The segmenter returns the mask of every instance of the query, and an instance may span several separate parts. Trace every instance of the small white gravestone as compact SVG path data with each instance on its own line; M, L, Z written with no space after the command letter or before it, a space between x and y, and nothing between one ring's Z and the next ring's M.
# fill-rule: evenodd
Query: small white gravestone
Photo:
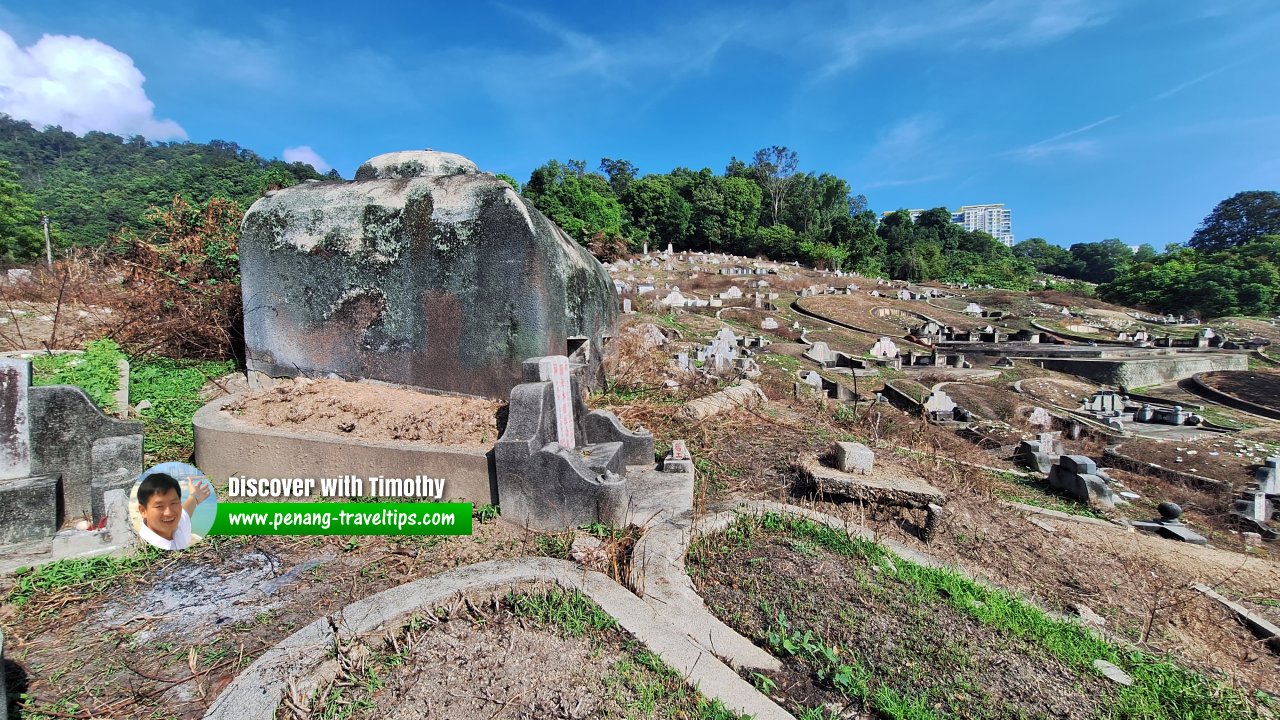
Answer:
M688 460L690 456L688 452L685 439L677 439L672 442L671 456L673 460Z
M778 329L779 325L772 317L766 317L761 323L761 328L767 330L773 330Z
M633 312L632 307L632 303L630 298L624 298L622 306L623 312L625 314L629 314Z
M899 352L895 343L889 337L881 337L872 347L871 352L872 356L886 359L896 357Z
M835 358L827 343L820 341L816 341L809 350L809 355L815 360L819 362L829 362Z

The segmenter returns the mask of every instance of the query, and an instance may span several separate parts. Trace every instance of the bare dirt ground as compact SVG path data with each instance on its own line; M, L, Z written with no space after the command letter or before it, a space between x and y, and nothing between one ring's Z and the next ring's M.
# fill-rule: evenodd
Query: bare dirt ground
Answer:
M100 582L85 582L60 592L37 594L24 606L0 605L0 621L6 628L5 656L22 670L8 688L32 696L24 707L30 717L139 717L200 718L214 696L258 654L314 620L373 593L455 567L498 558L542 553L536 536L501 522L475 523L472 537L429 537L211 538L178 555L158 555L135 571ZM0 591L6 594L13 581L8 579Z
M1088 399L1096 391L1097 386L1077 380L1062 378L1028 378L1021 381L1020 386L1022 391L1029 399L1036 400L1055 406L1071 409L1079 408L1082 400Z
M109 307L68 302L60 306L55 302L32 300L0 300L0 351L82 349L85 343L98 338L112 327L117 319Z
M1026 403L1026 397L1007 389L980 384L951 382L943 385L942 389L959 405L980 418L999 420L1009 422L1019 416L1017 410Z
M1280 448L1272 444L1228 435L1223 435L1199 440L1167 441L1136 439L1124 442L1118 451L1133 458L1165 467L1228 482L1239 488L1251 483L1254 469L1260 466L1266 459L1280 452Z
M925 323L915 314L923 314L948 324L963 328L984 326L986 322L972 317L931 306L921 301L903 301L888 297L872 297L860 291L854 294L807 297L800 301L800 305L806 309L841 322L876 333L893 337L901 337L911 328ZM878 308L887 308L899 311L903 315L892 315L888 317L877 317L872 312ZM897 322L894 318L916 318L909 326Z
M1197 581L1242 594L1268 597L1280 583L1280 563L1248 553L1238 535L1222 533L1221 548L1200 548L1126 531L1118 526L1099 527L1049 518L1053 533L1029 523L1026 512L1001 505L994 496L999 483L986 472L954 464L955 459L1006 468L1012 465L949 432L881 405L837 414L835 405L771 394L772 403L758 411L721 415L692 427L657 409L620 409L664 437L687 437L698 464L701 508L734 497L759 497L804 504L814 502L795 494L795 479L787 459L799 452L820 452L836 439L858 439L874 446L878 463L892 464L943 489L949 499L942 531L927 546L917 536L920 520L891 509L822 502L815 506L859 522L1031 597L1050 608L1072 613L1076 604L1084 604L1106 617L1108 630L1158 653L1169 653L1182 662L1242 685L1280 693L1280 660L1227 613L1188 587ZM1137 489L1160 501L1154 487ZM1190 509L1187 518L1196 522L1195 508Z
M505 412L505 403L475 398L426 394L414 391L353 382L301 379L244 395L227 404L222 410L251 425L298 430L309 430L373 440L407 440L466 447L488 447L497 440L499 433L499 416Z
M429 718L469 718L527 720L538 718L632 718L636 719L692 717L697 698L651 654L645 652L623 630L587 627L580 633L531 614L534 605L546 602L544 594L522 589L517 593L476 602L456 609L447 619L416 617L410 628L394 632L388 645L365 656L355 655L336 687L313 702L315 713L322 713L337 696L354 708L352 719L425 720ZM282 717L315 717L306 713L282 713Z
M1201 382L1220 392L1280 412L1280 371L1221 371L1202 374L1199 378Z

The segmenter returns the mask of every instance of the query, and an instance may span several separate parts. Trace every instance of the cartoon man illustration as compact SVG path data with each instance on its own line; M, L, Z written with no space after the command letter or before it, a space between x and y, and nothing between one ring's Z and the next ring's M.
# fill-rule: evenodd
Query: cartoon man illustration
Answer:
M212 494L207 481L198 482L188 478L188 497L184 502L181 498L181 487L177 479L167 474L158 472L147 476L140 484L137 494L139 510L143 523L139 530L140 536L153 546L167 550L181 550L190 546L192 533L191 516L197 506Z

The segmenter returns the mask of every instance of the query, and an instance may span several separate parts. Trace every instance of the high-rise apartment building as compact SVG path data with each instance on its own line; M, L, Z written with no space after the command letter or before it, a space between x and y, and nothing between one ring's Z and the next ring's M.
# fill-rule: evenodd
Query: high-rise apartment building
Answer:
M962 226L969 231L983 231L991 235L1004 244L1011 247L1015 242L1011 227L1011 211L1000 204L962 206L952 213L952 221Z

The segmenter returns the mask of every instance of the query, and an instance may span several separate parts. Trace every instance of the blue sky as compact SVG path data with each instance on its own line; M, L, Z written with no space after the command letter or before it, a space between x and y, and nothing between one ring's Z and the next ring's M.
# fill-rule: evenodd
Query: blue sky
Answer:
M299 3L225 2L200 4L71 0L0 4L0 29L13 41L0 50L0 109L110 130L200 141L227 139L267 156L307 157L304 147L348 178L367 157L394 150L428 147L466 154L484 170L511 174L522 181L546 160L627 158L647 174L681 166L722 170L731 156L748 159L757 148L777 144L798 151L801 169L844 176L875 210L1002 202L1012 209L1016 238L1041 236L1061 245L1118 237L1130 244L1184 242L1215 204L1238 191L1280 189L1280 6L1275 0L986 2L706 3L659 0L610 9L607 3ZM68 89L53 97L40 73L59 73Z

